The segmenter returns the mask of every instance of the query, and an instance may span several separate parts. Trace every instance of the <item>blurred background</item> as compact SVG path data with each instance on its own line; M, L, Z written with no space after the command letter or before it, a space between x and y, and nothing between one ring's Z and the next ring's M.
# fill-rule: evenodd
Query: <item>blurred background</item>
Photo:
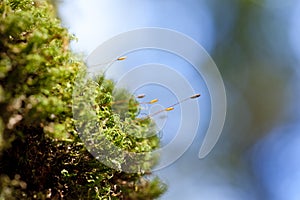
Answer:
M170 166L155 173L168 185L169 189L161 199L220 200L299 200L300 176L300 74L300 1L294 0L226 0L222 1L212 0L188 0L184 1L166 0L162 1L154 0L130 0L126 1L118 0L113 1L103 0L59 0L56 5L64 26L79 39L71 45L74 51L87 56L100 44L113 36L133 29L147 27L159 27L172 29L186 34L203 46L213 59L221 72L225 85L228 99L227 116L223 132L219 141L209 156L202 160L197 159L202 137L200 133L191 146L180 159Z

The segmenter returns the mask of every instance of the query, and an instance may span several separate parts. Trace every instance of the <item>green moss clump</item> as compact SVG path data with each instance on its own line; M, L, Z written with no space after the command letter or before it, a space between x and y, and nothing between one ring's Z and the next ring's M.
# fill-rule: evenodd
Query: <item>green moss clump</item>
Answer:
M69 50L69 42L72 38L66 29L60 26L60 22L55 16L55 10L47 1L37 0L0 0L0 7L0 199L155 199L165 191L165 187L158 179L146 180L145 175L150 172L142 171L135 173L125 173L117 169L108 167L97 160L88 150L81 139L85 137L84 132L76 132L75 124L80 127L80 120L74 119L72 110L75 81L79 72L84 71L86 65ZM137 121L135 116L138 111L138 107L130 95L123 91L121 97L130 99L127 113L114 114L113 97L114 83L100 76L97 82L97 92L93 98L93 102L98 122L103 125L97 127L103 129L99 135L105 136L111 143L128 152L148 152L158 147L159 141L155 135L146 138L136 137L145 134L148 130L152 130L150 120ZM146 169L150 169L155 163L145 161ZM94 151L101 152L101 146L95 146ZM120 160L119 164L124 165Z

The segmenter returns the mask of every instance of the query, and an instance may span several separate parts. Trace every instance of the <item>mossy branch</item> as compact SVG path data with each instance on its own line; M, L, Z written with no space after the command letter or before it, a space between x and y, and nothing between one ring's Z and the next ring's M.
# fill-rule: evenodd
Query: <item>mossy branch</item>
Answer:
M81 140L75 126L77 122L72 113L74 87L76 78L79 72L85 69L84 63L69 50L69 43L72 38L66 29L62 27L55 15L55 10L47 1L37 0L1 0L0 5L0 159L0 199L154 199L161 195L166 188L158 179L150 180L145 180L145 172L133 173L125 173L104 165L91 155ZM99 123L103 123L104 135L116 145L129 151L137 152L150 151L158 147L159 142L156 136L140 139L128 134L129 130L134 130L135 134L142 135L150 123L142 122L136 123L135 114L139 109L133 104L129 104L129 113L116 115L112 109L112 91L114 83L100 76L98 82L99 86L97 95L94 99ZM131 99L131 95L125 92L125 99Z

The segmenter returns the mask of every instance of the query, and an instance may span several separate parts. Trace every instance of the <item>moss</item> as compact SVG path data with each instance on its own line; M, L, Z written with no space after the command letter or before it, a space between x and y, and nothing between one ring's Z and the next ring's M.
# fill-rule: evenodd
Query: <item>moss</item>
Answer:
M158 179L146 180L144 175L150 172L127 173L105 166L91 155L81 140L84 136L82 132L77 132L75 126L81 126L79 119L74 119L72 110L74 89L76 85L75 81L78 74L85 71L85 64L69 50L69 41L74 37L69 35L67 30L60 25L60 21L55 17L55 9L45 1L39 0L0 0L0 7L0 166L0 199L155 199L165 191L165 187ZM103 130L97 137L103 136L115 145L124 150L131 152L149 152L158 147L159 141L153 131L151 120L137 120L135 117L138 112L138 107L136 102L130 94L123 90L115 90L113 82L100 76L96 79L97 85L92 101L97 121ZM125 104L113 105L119 98L125 100ZM144 161L149 170L156 163ZM101 145L93 147L95 151L101 152ZM138 137L149 133L153 134L146 138ZM112 95L113 91L117 91L120 95ZM87 92L91 91L86 88ZM121 165L125 164L120 161Z

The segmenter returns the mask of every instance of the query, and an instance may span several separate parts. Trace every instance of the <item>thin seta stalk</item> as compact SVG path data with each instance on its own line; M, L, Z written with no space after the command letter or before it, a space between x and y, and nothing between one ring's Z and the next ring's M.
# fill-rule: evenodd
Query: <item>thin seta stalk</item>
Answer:
M110 61L105 62L92 65L88 66L91 68L94 68L98 66L101 66L106 65L104 68L103 72L103 76L105 74L107 70L111 67L114 62L122 61L128 58L126 57L128 56L121 56L123 57L119 57Z
M94 67L104 65L108 65L118 61L122 61L126 59L128 57L126 56L121 56L123 57L119 57L116 59L105 62L92 65L90 65L90 67Z
M200 94L196 94L194 95L193 95L184 99L181 100L165 108L153 113L146 116L147 117L139 118L143 120L143 119L147 119L157 115L163 112L168 112L174 110L174 107L180 104L181 104L186 101L193 99L195 99L201 96Z

